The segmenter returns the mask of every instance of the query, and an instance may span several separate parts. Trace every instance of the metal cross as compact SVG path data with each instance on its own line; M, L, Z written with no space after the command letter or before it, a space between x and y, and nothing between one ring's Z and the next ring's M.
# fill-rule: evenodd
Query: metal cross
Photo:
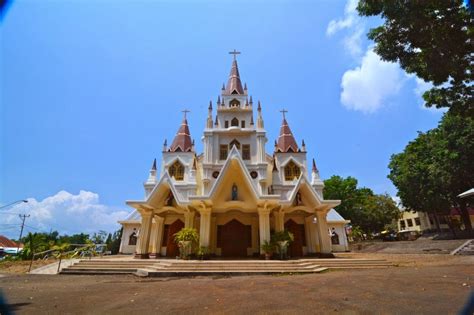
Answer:
M232 54L234 58L235 61L236 59L236 55L240 54L242 53L235 50L237 49L232 50L234 51L229 52L229 54Z
M184 119L186 119L186 114L190 112L190 110L185 109L181 111L184 113Z
M287 110L283 108L283 109L279 111L283 114L283 117L285 120L286 116L285 118L285 113L289 112Z

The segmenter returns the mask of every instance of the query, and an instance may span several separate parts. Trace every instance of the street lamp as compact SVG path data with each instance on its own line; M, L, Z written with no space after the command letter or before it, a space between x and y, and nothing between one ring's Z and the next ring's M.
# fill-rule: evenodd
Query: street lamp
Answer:
M19 203L26 203L29 201L24 199L22 200L18 200L9 204L5 205L6 206L1 206L0 209L2 209L13 205Z

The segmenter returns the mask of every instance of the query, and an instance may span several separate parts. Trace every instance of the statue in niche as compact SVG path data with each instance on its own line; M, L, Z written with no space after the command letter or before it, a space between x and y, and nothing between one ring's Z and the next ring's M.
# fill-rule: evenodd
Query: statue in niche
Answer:
M165 201L165 205L168 206L172 207L173 205L174 196L173 196L172 192L170 192L166 200Z
M236 184L235 183L232 185L232 189L231 200L234 201L238 200L238 188Z
M295 197L294 204L296 206L302 205L302 199L301 194L302 193L298 192Z

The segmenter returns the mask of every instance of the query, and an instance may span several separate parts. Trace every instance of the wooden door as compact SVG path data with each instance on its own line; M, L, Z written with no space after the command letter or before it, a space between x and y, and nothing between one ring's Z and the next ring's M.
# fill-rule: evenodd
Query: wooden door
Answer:
M235 219L234 219L226 224L218 227L218 245L221 249L221 255L224 257L247 257L247 248L251 246L251 226L247 226Z
M174 240L174 234L178 232L183 228L184 228L184 223L179 219L178 219L168 226L166 238L167 242L166 247L167 247L166 254L167 257L174 257L179 256L179 248L175 241Z
M294 241L289 245L288 250L288 256L291 257L302 257L303 255L303 246L305 246L305 231L304 224L298 224L291 219L285 223L285 229L292 233L294 236Z

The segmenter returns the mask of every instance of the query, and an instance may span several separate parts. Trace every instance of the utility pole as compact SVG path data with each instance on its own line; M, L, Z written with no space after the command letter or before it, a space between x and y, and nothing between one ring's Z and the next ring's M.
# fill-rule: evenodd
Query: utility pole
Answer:
M19 253L19 249L21 240L24 227L24 223L26 218L30 217L30 215L22 214L24 215L20 214L19 216L22 221L20 234L17 246L17 256Z

